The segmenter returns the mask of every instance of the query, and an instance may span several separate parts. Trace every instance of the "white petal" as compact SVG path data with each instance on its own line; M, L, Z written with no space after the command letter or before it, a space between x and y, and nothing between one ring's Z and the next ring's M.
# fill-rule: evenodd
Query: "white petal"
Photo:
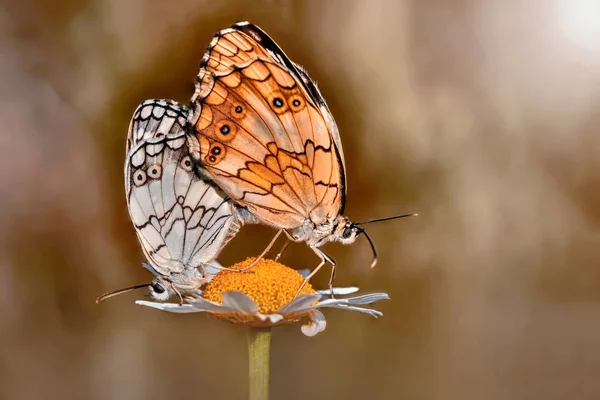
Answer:
M347 287L333 288L333 294L336 295L346 295L351 294L357 292L360 288L351 286L352 287ZM317 290L316 293L323 296L327 296L327 297L331 295L331 290L327 289L325 290Z
M257 304L249 297L243 293L236 291L229 292L223 293L223 305L232 309L236 311L247 313L254 313L258 312L259 308Z
M348 300L352 300L348 303L351 304L371 304L378 301L385 300L390 300L390 298L388 294L384 293L370 293L365 295L357 296L353 297Z
M297 272L305 278L310 274L311 270L307 268L305 269L297 270Z
M311 337L325 330L326 326L326 320L323 314L320 311L316 310L313 313L310 324L302 325L301 330L304 335Z
M232 312L236 310L223 304L220 304L209 301L201 297L191 300L188 303L192 306L202 312Z
M296 312L300 310L309 308L310 305L319 300L320 296L316 295L305 294L299 296L294 299L289 303L281 307L278 311L280 313L289 313Z
M385 300L389 300L389 296L384 293L371 293L358 296L341 299L327 299L320 302L319 304L325 304L325 305L337 303L341 304L358 305L371 304L378 301Z
M208 276L206 277L208 282L217 274L221 271L222 265L216 260L212 260L209 262L204 264L204 267L206 272Z
M204 310L199 309L191 305L185 304L161 303L137 300L136 304L153 308L165 311L176 313L186 313L203 312Z
M355 311L367 314L375 318L377 318L383 315L383 313L377 310L361 307L345 305L339 304L340 305L336 305L327 307L328 308L334 308L352 311Z
M390 299L388 295L384 293L373 293L359 296L342 299L328 299L321 301L313 306L307 307L303 309L295 310L295 312L303 312L320 308L335 308L361 312L376 317L383 315L380 311L354 306L357 305L370 304L376 301Z
M270 323L274 324L284 319L283 315L277 314L265 314L257 313L256 316L263 321L269 320Z

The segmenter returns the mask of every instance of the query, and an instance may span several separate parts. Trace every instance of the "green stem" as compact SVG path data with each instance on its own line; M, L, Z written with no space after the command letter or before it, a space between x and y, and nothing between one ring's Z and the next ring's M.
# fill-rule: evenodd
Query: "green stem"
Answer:
M270 358L270 350L271 328L249 328L248 333L249 372L249 400L269 400L269 395Z

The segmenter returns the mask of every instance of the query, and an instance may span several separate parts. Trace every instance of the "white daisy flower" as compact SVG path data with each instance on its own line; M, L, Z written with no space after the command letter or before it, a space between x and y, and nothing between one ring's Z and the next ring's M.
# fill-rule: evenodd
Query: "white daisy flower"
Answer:
M307 336L313 336L323 331L326 326L326 318L320 310L326 308L333 308L364 313L377 318L383 314L379 311L361 306L390 298L386 293L376 293L348 296L359 291L357 287L334 288L333 293L336 297L331 299L331 290L314 290L309 283L305 284L298 296L294 298L298 289L304 280L304 276L297 271L271 260L262 260L250 270L242 273L224 270L217 273L204 289L201 297L193 299L186 299L186 303L163 303L147 301L136 301L137 304L175 313L187 313L202 312L235 323L261 328L267 328L297 322L303 319L308 319L309 323L301 327L301 331ZM232 269L242 269L251 263L254 259L249 259L233 266ZM346 296L341 298L336 296Z

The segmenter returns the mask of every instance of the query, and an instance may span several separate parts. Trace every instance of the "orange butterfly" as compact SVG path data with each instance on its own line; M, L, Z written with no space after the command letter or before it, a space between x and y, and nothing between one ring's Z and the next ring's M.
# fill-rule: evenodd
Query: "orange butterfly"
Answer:
M346 180L344 159L341 140L336 124L319 90L303 68L292 62L269 36L258 27L248 22L240 22L218 33L213 39L202 60L188 120L191 125L188 142L192 158L200 163L201 173L212 179L237 203L248 210L257 220L280 230L262 255L268 251L282 231L295 242L305 241L322 261L307 280L328 261L333 267L330 286L334 277L335 262L319 248L324 244L333 241L349 244L354 242L358 234L364 233L371 245L374 254L372 268L376 262L375 248L363 229L342 215L346 198Z

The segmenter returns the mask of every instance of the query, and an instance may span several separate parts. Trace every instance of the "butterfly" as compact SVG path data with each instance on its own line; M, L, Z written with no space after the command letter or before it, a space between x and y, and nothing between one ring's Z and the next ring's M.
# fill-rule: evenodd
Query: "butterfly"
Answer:
M359 234L365 234L373 251L372 267L376 265L377 257L374 245L364 229L343 215L347 195L346 171L342 144L338 128L330 111L317 86L304 69L290 60L273 40L258 27L248 22L241 22L219 32L213 39L202 59L188 118L189 123L188 142L192 158L200 164L200 173L206 175L222 188L233 201L247 210L261 222L279 230L267 250L283 231L290 240L306 243L322 261L307 279L328 262L332 265L331 286L335 275L335 261L319 248L327 242L353 243ZM412 215L412 214L365 222L373 222Z
M127 140L127 152L125 164L125 186L128 209L140 244L149 263L142 264L156 276L151 285L139 285L100 296L99 301L136 288L149 286L151 296L156 300L165 301L175 294L182 296L196 296L200 294L200 288L207 280L205 264L215 259L221 250L235 235L243 222L236 211L235 205L214 183L202 180L195 172L185 136L188 112L185 106L171 100L147 100L138 106L131 119Z

